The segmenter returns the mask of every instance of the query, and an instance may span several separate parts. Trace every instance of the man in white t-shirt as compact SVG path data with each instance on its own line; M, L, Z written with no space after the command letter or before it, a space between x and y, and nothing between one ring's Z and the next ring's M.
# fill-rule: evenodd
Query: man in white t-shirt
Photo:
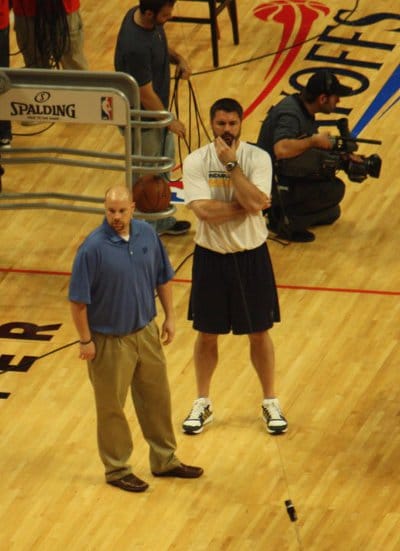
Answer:
M215 141L189 154L183 165L183 177L185 200L198 219L193 263L192 284L188 316L198 333L194 350L194 358L198 396L182 426L184 433L197 435L213 418L213 410L209 394L211 379L218 362L218 334L248 334L251 361L260 381L263 393L262 410L268 433L275 434L286 432L288 425L274 391L274 349L268 331L280 318L278 297L266 240L268 234L262 210L270 206L272 170L270 157L265 151L240 140L243 109L235 99L224 98L215 102L209 111Z

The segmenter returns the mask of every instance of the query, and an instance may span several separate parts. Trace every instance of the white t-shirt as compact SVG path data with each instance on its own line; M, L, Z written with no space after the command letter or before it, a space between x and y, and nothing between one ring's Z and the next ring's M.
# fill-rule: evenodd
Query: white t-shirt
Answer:
M191 201L208 199L231 202L234 197L234 190L231 180L231 176L217 157L214 142L191 153L185 160L183 164L183 178L185 202L190 206ZM268 233L262 211L256 214L252 214L219 224L211 223L199 220L195 237L195 242L201 246L219 253L230 253L253 249L261 245L266 240ZM257 147L241 141L237 150L237 159L243 173L256 187L268 195L271 193L272 173L272 163L268 153Z

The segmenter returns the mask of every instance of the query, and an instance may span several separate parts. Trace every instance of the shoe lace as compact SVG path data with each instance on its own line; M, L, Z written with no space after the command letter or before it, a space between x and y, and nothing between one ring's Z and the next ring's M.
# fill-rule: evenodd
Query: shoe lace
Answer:
M204 410L208 407L204 405L204 403L199 400L196 400L193 405L192 409L189 415L189 418L197 418L204 414Z
M263 403L263 407L268 416L273 419L280 419L282 416L281 411L279 405L273 402L272 403L264 404Z

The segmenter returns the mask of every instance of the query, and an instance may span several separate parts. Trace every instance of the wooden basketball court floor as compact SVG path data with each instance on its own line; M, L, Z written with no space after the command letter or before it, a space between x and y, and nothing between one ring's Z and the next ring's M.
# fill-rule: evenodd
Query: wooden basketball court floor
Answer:
M192 81L205 124L210 104L220 96L235 96L246 108L242 139L255 142L265 111L317 67L333 67L342 81L362 91L342 101L352 128L358 127L360 137L383 140L382 146L360 145L361 154L379 153L383 160L382 177L358 184L347 181L342 217L334 226L317 228L315 243L284 245L268 240L280 294L282 320L271 332L276 347L278 393L291 427L286 435L273 438L266 433L260 417L260 389L249 361L246 337L226 336L220 339L220 362L211 388L216 421L200 435L187 438L179 429L195 395L192 352L195 335L186 317L191 265L190 257L176 275L174 290L177 318L177 339L166 348L179 457L185 462L204 466L205 476L197 481L153 479L149 471L147 451L130 404L127 409L136 445L132 459L134 472L150 482L150 490L141 496L128 494L105 485L96 447L94 403L84 364L77 357L76 344L35 360L76 340L66 297L72 260L80 241L102 220L100 215L44 210L3 210L1 216L0 271L1 328L0 479L1 549L14 551L37 550L207 551L234 550L390 551L400 549L400 424L399 349L400 289L399 234L400 223L399 57L400 5L398 0L367 2L279 0L264 3L239 0L240 46L233 46L227 10L219 16L221 66L258 57L253 61L212 72L208 26L168 23L169 43L190 60L194 74ZM56 191L100 196L118 177L112 172L44 165L7 165L2 191ZM122 139L115 128L57 124L40 135L34 135L44 127L23 127L15 122L13 147L54 145L122 152ZM102 4L85 0L81 8L86 30L86 52L92 70L111 70L116 33L129 1ZM193 249L193 230L187 236L163 238L175 268ZM177 1L176 13L203 13L206 7L199 2ZM188 122L187 87L180 85L180 115ZM279 56L261 56L278 50L287 34L287 46L309 40ZM284 505L291 498L299 517L291 523ZM9 370L13 366L32 357L27 371ZM196 222L185 206L178 206L178 216ZM18 54L10 61L13 67L23 66Z

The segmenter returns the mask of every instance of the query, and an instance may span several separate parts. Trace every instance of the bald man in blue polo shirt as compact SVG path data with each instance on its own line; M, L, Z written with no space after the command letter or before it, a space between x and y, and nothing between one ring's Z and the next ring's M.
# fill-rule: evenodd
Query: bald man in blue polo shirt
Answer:
M133 219L134 204L129 190L124 186L113 186L105 195L105 218L102 224L87 237L77 252L73 267L69 292L73 320L80 338L79 357L88 362L89 374L95 395L99 454L105 467L106 482L127 491L142 492L148 488L148 484L133 474L129 461L133 448L131 434L124 411L127 394L130 388L138 420L144 436L150 447L150 467L154 476L167 476L183 478L199 478L204 469L182 464L175 455L176 444L171 418L170 394L165 359L161 344L168 344L173 340L175 329L171 284L173 273L167 254L158 236L151 226L143 221ZM155 290L159 297L165 317L161 330L161 340L156 322Z

